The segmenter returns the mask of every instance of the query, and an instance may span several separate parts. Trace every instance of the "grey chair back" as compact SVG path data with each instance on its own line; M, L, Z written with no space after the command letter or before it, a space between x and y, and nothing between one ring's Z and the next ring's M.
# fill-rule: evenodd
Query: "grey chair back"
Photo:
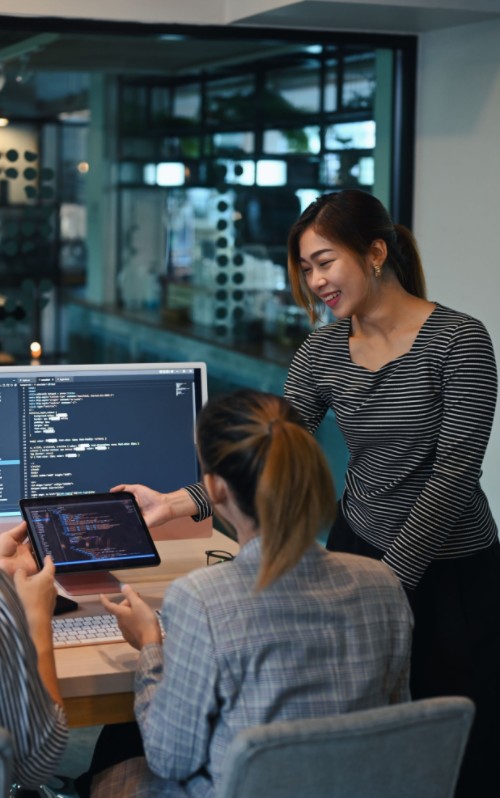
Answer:
M10 792L12 768L12 758L13 754L10 733L5 729L0 726L0 798L7 798Z
M474 703L468 699L460 697L440 697L317 719L297 720L253 727L240 733L228 749L225 769L217 798L452 798L474 713Z

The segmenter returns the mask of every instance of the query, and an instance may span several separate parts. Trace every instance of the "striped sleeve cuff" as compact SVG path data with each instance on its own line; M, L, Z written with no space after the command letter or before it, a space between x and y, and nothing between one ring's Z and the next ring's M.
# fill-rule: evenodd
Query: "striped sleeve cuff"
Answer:
M212 507L204 486L202 483L196 483L185 487L185 489L189 494L195 503L198 509L198 513L192 517L194 521L202 521L211 516L212 514Z

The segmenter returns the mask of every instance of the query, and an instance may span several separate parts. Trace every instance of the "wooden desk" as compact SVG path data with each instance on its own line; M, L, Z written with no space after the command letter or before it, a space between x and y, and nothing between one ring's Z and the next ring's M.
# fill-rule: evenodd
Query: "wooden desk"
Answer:
M56 666L69 724L72 727L115 723L133 720L133 684L138 652L126 643L85 646L56 650ZM194 569L206 566L206 549L220 549L236 553L239 545L226 536L214 530L212 538L160 541L156 543L162 561L159 567L114 572L122 583L130 583L154 609L160 608L163 596L168 583ZM97 596L75 596L80 606L74 615L86 615L104 612Z

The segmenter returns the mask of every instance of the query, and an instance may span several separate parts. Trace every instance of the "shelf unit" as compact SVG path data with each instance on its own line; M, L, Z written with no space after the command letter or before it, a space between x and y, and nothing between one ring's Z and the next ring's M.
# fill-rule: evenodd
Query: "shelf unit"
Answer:
M119 198L118 271L124 307L150 305L156 279L163 291L153 299L164 312L212 329L217 338L238 342L257 335L285 341L300 340L309 327L306 314L296 309L286 284L286 243L288 230L305 205L322 191L353 187L373 190L375 154L375 105L379 51L367 46L299 45L291 43L261 57L181 75L123 78L118 82L117 187Z
M163 78L122 78L119 84L118 160L120 164L119 185L129 187L144 186L144 165L176 161L185 164L185 186L219 186L224 183L239 184L238 175L228 174L227 162L235 164L279 159L287 164L287 186L299 188L308 187L321 189L362 185L369 189L374 182L366 179L366 170L353 168L363 159L373 159L375 145L374 114L377 56L374 48L322 46L303 48L291 44L288 53L282 52L239 65L221 66L193 74Z

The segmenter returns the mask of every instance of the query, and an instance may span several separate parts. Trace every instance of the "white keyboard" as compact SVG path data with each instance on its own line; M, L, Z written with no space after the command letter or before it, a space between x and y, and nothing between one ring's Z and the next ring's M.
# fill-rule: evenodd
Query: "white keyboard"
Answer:
M56 618L52 619L54 648L59 648L110 643L123 642L124 638L119 629L115 616L110 614L70 617Z

